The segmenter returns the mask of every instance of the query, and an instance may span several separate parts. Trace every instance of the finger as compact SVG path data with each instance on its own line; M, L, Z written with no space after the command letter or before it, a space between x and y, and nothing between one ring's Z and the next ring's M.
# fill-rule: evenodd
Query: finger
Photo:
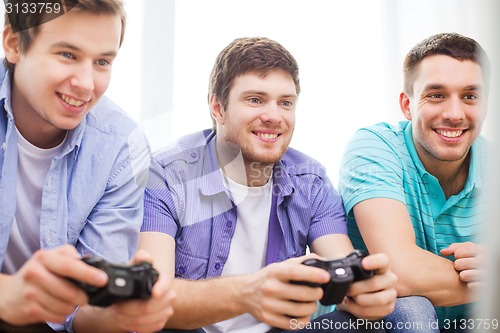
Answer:
M313 287L305 285L290 284L287 286L285 286L284 292L281 296L282 299L291 300L297 302L315 302L319 300L323 295L323 291L321 287Z
M378 274L369 279L364 280L353 283L349 288L347 294L348 296L353 297L358 295L372 293L388 289L395 289L398 279L396 274L391 271L389 271L383 274Z
M37 323L45 321L50 322L63 322L68 314L56 313L52 311L50 306L48 307L37 302L31 302L25 305L25 310L22 312L23 314L22 322L19 322L20 325L23 325ZM15 321L13 324L17 324Z
M132 265L141 263L142 262L146 262L151 263L153 262L153 258L151 254L146 250L142 249L139 249L132 260L131 259L131 263Z
M326 270L316 267L299 264L295 261L291 261L287 260L287 261L279 263L272 264L266 267L265 270L270 278L275 278L283 282L296 281L303 281L313 283L322 284L328 282L330 279L330 274Z
M393 311L395 306L395 302L382 306L373 306L367 307L358 305L353 299L349 297L345 297L343 302L336 306L340 309L351 313L355 316L362 319L372 320L376 320L380 319L384 317Z
M459 276L460 280L466 283L474 282L483 280L483 276L481 272L481 270L464 270L459 273Z
M174 301L176 296L175 291L169 290L164 293L156 295L149 299L145 300L132 300L121 302L116 304L115 307L116 312L122 314L126 316L134 316L160 312L165 309L172 307Z
M148 332L157 332L164 328L165 325L168 320L173 314L173 307L169 304L165 304L159 303L152 307L148 305L148 301L130 301L121 303L130 303L128 307L120 307L121 304L115 304L115 319L121 328L127 331ZM135 309L135 311L123 311L124 308Z
M310 321L310 316L300 317L292 317L274 312L266 312L259 316L258 320L267 324L274 327L287 330L288 329L293 329L299 327L305 327Z
M467 287L472 290L481 290L482 287L483 289L483 285L482 281L473 281L475 282L471 282L467 283Z
M297 302L315 302L321 298L323 293L322 289L319 287L310 287L306 285L294 284L285 281L285 282L278 279L269 278L260 283L260 293L264 300L271 299L285 300L287 301L291 300Z
M441 250L440 249L440 253L444 256L449 256L454 254L455 250L459 247L461 243L453 243L448 246L448 247Z
M53 252L49 251L39 251L34 254L35 259L39 262L48 270L57 275L70 278L92 285L100 287L104 286L108 282L108 277L106 273L99 269L87 264L71 255L67 255L66 253Z
M458 259L454 261L454 266L455 270L460 271L472 269L478 269L482 267L483 267L483 265L482 261L477 257L473 257L475 258L464 258Z
M456 249L454 255L456 259L465 258L477 257L478 256L484 252L484 249L482 245L476 244L471 242L463 243L463 244L464 245Z
M69 306L74 307L87 302L87 297L83 291L79 287L55 274L44 266L44 263L35 258L34 260L30 260L26 265L22 267L19 273L24 281L25 285L25 295L32 292L34 295L27 295L26 298L40 299L44 301L44 305L50 305L50 302L55 302L58 300L68 304Z
M364 258L363 259L361 263L362 263L362 267L366 270L375 270L378 274L382 274L388 271L390 267L389 263L390 263L389 259L387 255L382 253L375 253L377 254L372 254Z
M307 302L298 302L287 299L282 299L270 297L266 297L262 299L261 308L263 312L282 314L292 318L304 317L312 315L316 310L317 305L317 301L315 300Z
M371 293L364 293L350 298L358 305L363 307L367 307L386 306L394 303L397 297L397 292L395 288L381 290L377 292Z
M152 294L152 298L158 298L167 293L171 288L171 279L167 276L163 274L159 274L158 280L156 282L153 286L151 293Z

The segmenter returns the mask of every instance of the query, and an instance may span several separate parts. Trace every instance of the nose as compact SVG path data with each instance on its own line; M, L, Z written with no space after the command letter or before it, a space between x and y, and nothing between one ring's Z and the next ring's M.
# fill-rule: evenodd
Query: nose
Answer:
M282 117L282 111L278 104L276 103L268 103L264 109L261 115L261 120L266 123L281 123L283 118Z
M76 66L72 76L70 80L70 84L74 87L82 90L86 92L94 90L94 71L92 63L82 62Z
M457 98L450 99L450 103L446 106L446 109L444 113L445 118L450 120L453 121L460 121L464 119L465 115L464 109L465 105L461 99L457 97Z

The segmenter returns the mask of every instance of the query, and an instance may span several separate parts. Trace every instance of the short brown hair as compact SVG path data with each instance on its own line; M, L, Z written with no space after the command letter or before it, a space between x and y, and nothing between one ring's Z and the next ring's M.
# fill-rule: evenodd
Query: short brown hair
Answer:
M298 64L290 52L277 42L264 37L254 37L252 38L238 38L234 40L219 53L210 76L209 89L208 96L215 95L223 107L227 107L229 92L233 82L238 76L253 72L265 77L270 72L275 69L282 69L290 74L294 82L297 94L300 93L299 73ZM213 124L213 130L217 126L212 118Z
M13 25L29 27L26 29L21 29L17 32L19 35L19 46L20 52L25 53L29 50L35 38L39 32L39 27L48 14L42 13L35 11L35 13L23 14L22 11L16 12L13 11L11 14L5 14L5 21L4 26ZM121 33L119 45L121 46L124 38L126 23L126 15L123 2L122 0L65 0L67 7L71 1L71 6L69 10L76 10L93 14L116 15L120 17L121 21ZM14 65L8 62L6 58L4 60L4 64L12 73Z
M403 68L404 76L404 92L409 95L413 95L413 85L416 79L418 66L424 58L433 55L445 55L460 60L470 60L480 65L482 69L485 80L485 84L487 84L489 75L490 66L486 53L479 43L473 39L456 33L440 33L427 38L422 41L412 48L406 56L404 62Z

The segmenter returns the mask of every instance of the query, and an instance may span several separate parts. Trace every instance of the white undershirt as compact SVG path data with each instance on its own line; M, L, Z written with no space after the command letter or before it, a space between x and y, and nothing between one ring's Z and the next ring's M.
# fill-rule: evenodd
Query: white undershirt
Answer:
M223 175L224 183L234 202L237 207L237 219L235 232L232 241L228 258L222 272L222 276L237 275L253 273L263 268L266 264L266 259L269 221L272 199L272 176L268 183L260 187L248 187L237 183ZM223 333L227 332L236 333L262 333L269 330L270 326L257 320L251 315L247 313L239 316L204 328L207 333Z
M36 250L40 249L40 217L42 198L42 192L46 176L51 164L52 159L61 151L64 141L56 147L48 149L42 149L35 146L25 139L16 128L18 141L18 162L16 188L16 211L10 234L9 241L2 269L2 273L11 274L15 273L32 255Z

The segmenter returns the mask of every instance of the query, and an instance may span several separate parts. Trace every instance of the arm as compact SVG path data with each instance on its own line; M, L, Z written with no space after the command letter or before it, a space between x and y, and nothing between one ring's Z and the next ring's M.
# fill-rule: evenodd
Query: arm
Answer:
M355 282L350 286L343 303L336 306L341 310L348 312L359 318L371 320L379 319L389 314L393 311L397 294L396 288L397 276L389 269L389 260L387 256L381 253L370 255L363 259L362 264L364 269L371 270L375 270L375 276L367 280ZM312 250L316 253L327 258L343 257L353 251L352 245L347 235L337 234L335 235L327 235L319 238L312 243Z
M10 275L0 274L0 319L14 325L23 325L45 321L56 322L63 322L65 317L73 312L76 306L85 304L88 300L85 294L81 289L64 278L73 278L97 286L104 286L107 281L107 275L101 271L82 262L76 250L72 246L66 245L55 249L37 251L22 267L16 274Z
M398 277L397 291L399 296L419 295L428 298L435 306L450 306L467 303L472 301L466 285L460 278L451 261L433 254L417 246L411 220L405 205L397 200L377 198L363 201L355 205L353 209L355 218L362 236L370 252L379 252L386 253L390 258L392 268Z
M300 285L290 285L289 280L306 281L318 283L325 283L330 277L324 270L300 264L306 257L301 257L270 265L253 274L225 277L194 281L179 279L174 279L173 286L177 296L174 306L174 315L167 323L167 327L171 328L188 329L198 328L228 319L245 313L249 313L259 320L275 327L290 328L290 316L297 318L299 322L308 322L310 315L316 310L316 302L321 296L321 289ZM173 275L174 265L175 242L170 235L154 232L142 232L141 237L141 247L153 253L154 263L161 273Z

